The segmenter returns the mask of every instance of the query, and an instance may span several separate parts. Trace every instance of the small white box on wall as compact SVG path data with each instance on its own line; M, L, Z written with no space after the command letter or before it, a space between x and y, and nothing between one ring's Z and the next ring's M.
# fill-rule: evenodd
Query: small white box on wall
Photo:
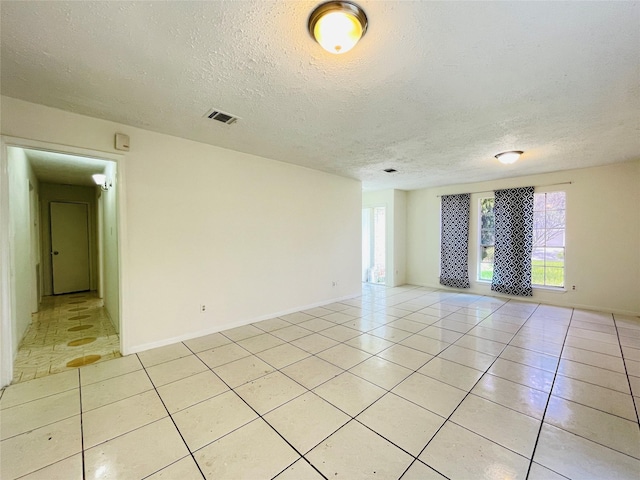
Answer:
M115 150L129 151L130 147L130 141L129 136L124 134L119 133L115 133Z

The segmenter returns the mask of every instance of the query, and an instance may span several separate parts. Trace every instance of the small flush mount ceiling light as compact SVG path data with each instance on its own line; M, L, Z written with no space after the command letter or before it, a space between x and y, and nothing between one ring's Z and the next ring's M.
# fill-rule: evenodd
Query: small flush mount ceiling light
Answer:
M106 175L102 174L93 174L92 177L95 183L100 186L103 191L107 191L112 185L111 184L107 185Z
M308 28L311 35L324 49L333 54L341 54L350 51L366 32L368 23L365 12L356 4L343 1L331 1L319 5L310 15L308 23Z
M523 153L523 151L508 151L504 152L494 155L501 163L506 164L512 164L516 162Z

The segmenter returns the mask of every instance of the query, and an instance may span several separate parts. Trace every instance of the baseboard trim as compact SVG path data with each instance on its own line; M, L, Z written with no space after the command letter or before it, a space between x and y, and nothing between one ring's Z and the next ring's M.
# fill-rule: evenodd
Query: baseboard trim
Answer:
M352 299L361 296L361 292L341 297L337 297L332 299L318 302L256 317L240 320L222 325L217 325L214 327L170 338L157 341L129 347L122 355L127 355L141 352L204 336L226 330L243 326L277 317L334 303Z

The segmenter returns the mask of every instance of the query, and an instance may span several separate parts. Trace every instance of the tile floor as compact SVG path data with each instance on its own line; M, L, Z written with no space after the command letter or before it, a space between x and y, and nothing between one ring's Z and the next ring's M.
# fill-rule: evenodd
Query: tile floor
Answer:
M477 479L481 478L584 479L640 478L640 432L637 409L640 404L640 318L622 316L406 286L397 288L365 286L359 298L277 318L11 386L0 397L0 476L4 479L270 479L372 478L389 479Z
M83 364L94 363L120 357L119 348L119 338L103 307L103 302L93 291L63 295L43 297L39 312L32 315L32 321L20 345L14 368L13 384L76 368Z

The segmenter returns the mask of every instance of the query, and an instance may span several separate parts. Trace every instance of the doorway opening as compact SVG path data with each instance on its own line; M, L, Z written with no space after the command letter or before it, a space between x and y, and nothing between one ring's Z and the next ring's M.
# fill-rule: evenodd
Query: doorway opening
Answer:
M6 145L6 194L8 209L3 214L3 226L7 223L10 234L7 242L12 272L9 288L11 303L10 312L2 311L2 347L10 351L10 367L6 371L3 354L3 384L20 382L120 356L120 285L116 181L118 161L30 146ZM96 173L109 179L99 186L92 177Z
M386 207L382 206L366 208L362 209L362 281L367 283L380 284L386 284Z

